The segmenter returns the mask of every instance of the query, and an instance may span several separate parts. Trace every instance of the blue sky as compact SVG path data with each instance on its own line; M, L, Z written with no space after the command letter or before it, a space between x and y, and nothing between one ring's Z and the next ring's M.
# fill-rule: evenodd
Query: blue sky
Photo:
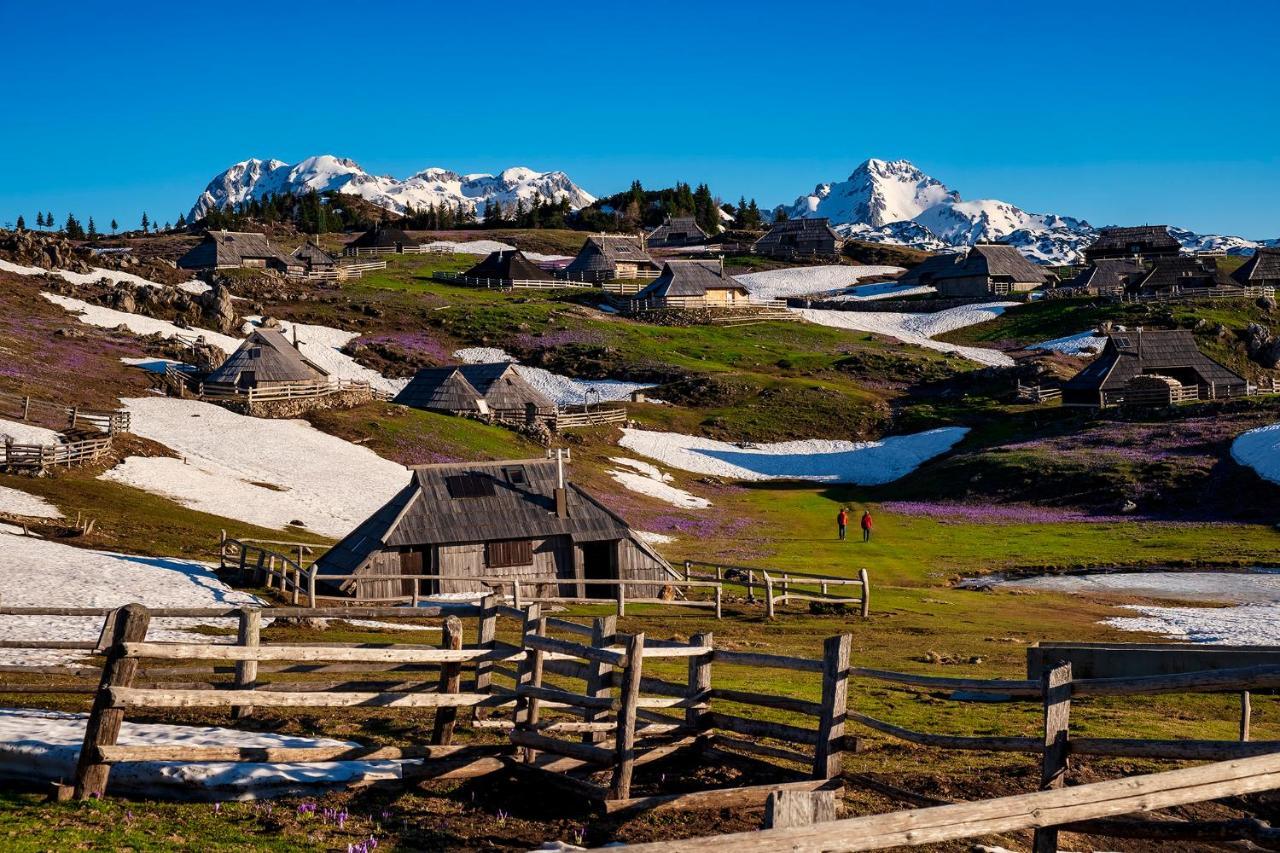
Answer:
M608 194L639 178L649 186L703 180L728 201L744 194L770 206L791 201L821 181L842 179L866 157L907 158L968 198L995 197L1031 210L1083 217L1096 224L1157 222L1257 238L1280 236L1280 7L1272 3L1022 2L666 3L395 3L41 4L0 0L9 81L0 115L0 224L46 209L135 226L143 209L162 221L186 210L213 174L248 156L296 161L319 152L350 157L371 171L403 177L428 166L489 173L510 165L563 170L592 193Z

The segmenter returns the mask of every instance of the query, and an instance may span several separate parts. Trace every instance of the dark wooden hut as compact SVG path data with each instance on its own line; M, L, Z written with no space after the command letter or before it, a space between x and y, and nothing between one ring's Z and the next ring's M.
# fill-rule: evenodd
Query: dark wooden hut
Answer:
M1123 294L1127 285L1136 276L1144 275L1146 271L1139 261L1131 259L1101 259L1086 267L1063 287L1085 294L1093 294L1105 296L1118 296Z
M647 235L646 242L649 248L676 247L690 246L705 243L709 236L698 224L694 217L669 217L666 222L653 230Z
M1189 400L1244 396L1247 392L1247 380L1199 351L1191 330L1134 331L1110 333L1102 353L1081 372L1064 384L1062 391L1062 405L1100 408L1115 405L1158 405Z
M306 359L296 347L278 329L260 328L254 331L229 358L205 378L203 385L208 392L239 393L254 390L276 389L306 383L325 383L329 377L327 371Z
M307 272L328 272L336 269L338 265L337 259L315 243L308 241L294 251L291 256L305 265Z
M653 278L660 270L659 265L648 255L639 238L625 235L594 235L587 238L577 255L561 273L565 278L577 281L599 282L608 280L637 278L646 275Z
M554 281L555 277L532 262L520 250L500 250L490 254L477 264L462 274L463 279L477 279L489 282L500 281L509 287L513 282L524 281Z
M978 243L962 256L957 256L953 264L942 263L929 277L939 296L953 298L980 297L1028 292L1044 285L1051 280L1051 275L1044 268L1029 261L1012 245L996 243Z
M521 584L521 595L611 599L617 586L592 582L621 579L654 581L653 586L637 585L626 590L629 597L657 597L665 581L676 576L669 565L620 518L587 492L566 480L563 464L555 458L432 465L413 467L411 483L317 561L317 580L324 586L363 600L394 599L419 594L487 592L490 588L475 578L531 579L554 578L554 582ZM379 575L444 575L441 580L380 580ZM324 580L335 575L356 575L351 579Z
M753 252L758 255L781 258L804 257L838 257L843 246L843 239L830 227L828 218L807 218L775 222L769 231L753 245Z
M938 275L948 271L964 260L964 255L959 253L945 253L931 256L907 270L898 280L898 284L914 286L933 286Z
M347 255L372 254L403 253L406 247L417 246L417 241L412 240L402 229L378 224L346 245L343 253Z
M1140 296L1174 295L1189 290L1200 290L1211 289L1232 284L1230 277L1221 271L1213 257L1200 257L1183 255L1159 259L1143 274L1130 277L1127 289L1129 293Z
M670 261L665 264L659 278L638 293L634 298L637 302L644 302L653 308L681 308L732 307L749 303L749 292L741 283L724 272L723 260L717 261Z
M269 269L288 275L303 275L307 269L305 263L299 259L282 254L269 240L265 234L250 232L207 231L200 243L182 256L177 263L180 268L194 270L210 270L239 268L260 269Z
M393 401L410 407L459 415L492 415L508 420L530 422L555 416L556 410L555 402L524 380L510 362L430 368L420 370Z
M1112 227L1100 229L1096 241L1084 250L1086 261L1093 262L1100 259L1137 258L1148 260L1178 256L1182 247L1163 224L1131 227Z
M1250 259L1233 273L1231 277L1236 283L1242 286L1267 287L1280 287L1280 248L1258 248Z

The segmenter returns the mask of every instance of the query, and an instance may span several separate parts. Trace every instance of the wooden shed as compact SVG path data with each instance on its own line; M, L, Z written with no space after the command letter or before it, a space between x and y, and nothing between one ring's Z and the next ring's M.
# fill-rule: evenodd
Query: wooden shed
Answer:
M659 265L648 255L639 238L625 235L594 235L587 238L577 255L561 274L571 280L592 282L643 277L655 277L660 271Z
M210 392L238 393L250 390L264 390L308 383L325 383L328 379L327 371L306 359L301 353L278 329L260 328L255 330L227 360L206 377L202 385Z
M480 578L521 579L521 595L611 599L617 586L592 582L622 579L654 581L653 586L628 587L628 596L657 598L666 580L676 577L672 568L619 517L584 490L567 481L563 463L556 458L442 464L414 467L409 485L317 561L317 579L320 584L362 600L385 600L420 595L489 591ZM444 579L379 579L380 575L440 575Z
M725 273L722 259L718 261L667 261L659 278L633 297L637 302L646 303L647 307L664 309L732 307L749 303L749 292L740 282Z
M1269 287L1280 287L1280 249L1258 248L1250 259L1232 274L1232 279L1241 286Z
M1144 275L1146 271L1138 260L1131 259L1100 259L1087 266L1063 287L1085 294L1093 294L1105 296L1122 296L1128 284L1137 276Z
M1083 370L1063 385L1062 405L1100 408L1114 405L1159 404L1189 400L1245 396L1248 392L1246 379L1200 352L1190 329L1171 330L1112 332L1101 354ZM1134 380L1155 375L1171 380L1179 387L1173 390L1169 382L1149 383ZM1156 396L1151 395L1151 389L1166 389Z
M979 243L972 247L963 255L957 255L953 263L943 263L930 275L930 282L937 290L939 296L952 298L981 297L1028 292L1044 285L1051 280L1051 275L1044 268L1029 261L1014 246L998 243Z
M403 253L406 247L417 246L418 242L413 240L401 229L380 224L363 233L345 246L344 255Z
M530 423L540 419L553 418L557 412L555 402L523 379L511 362L439 367L420 370L393 401L410 407L453 414L491 415L505 420Z
M292 257L305 265L307 272L325 272L335 270L338 265L337 259L315 243L308 241L294 251Z
M306 273L306 265L302 260L282 254L269 240L265 234L252 232L207 231L200 243L182 256L177 263L180 268L194 270L211 270L240 268L257 269L269 269L288 275L301 275Z
M1174 257L1180 253L1181 245L1170 233L1166 225L1148 225L1132 227L1112 227L1100 229L1096 241L1084 250L1086 260L1091 263L1099 259L1136 258L1148 260L1152 259Z
M698 224L694 217L669 217L666 222L653 230L647 235L646 242L650 248L681 247L704 244L709 236Z
M501 250L489 254L479 263L462 273L462 279L490 282L502 282L506 287L515 282L542 281L555 281L555 276L540 267L518 250Z
M753 252L758 255L781 258L806 257L838 257L843 247L843 240L830 226L828 218L807 218L775 222L769 231L753 245Z
M1234 284L1228 275L1222 272L1213 257L1199 257L1183 255L1159 259L1143 274L1130 277L1126 291L1139 296L1175 295L1190 290L1208 290Z

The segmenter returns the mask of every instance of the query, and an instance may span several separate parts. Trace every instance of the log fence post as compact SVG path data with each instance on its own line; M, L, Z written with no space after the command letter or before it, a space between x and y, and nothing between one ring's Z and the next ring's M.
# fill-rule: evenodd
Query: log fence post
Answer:
M714 590L715 618L717 621L722 619L722 586L716 586Z
M260 644L261 620L261 608L254 606L242 606L238 612L238 628L236 645L256 649ZM258 672L258 662L254 660L242 660L235 663L235 686L237 690L254 690ZM232 706L232 717L237 720L246 718L253 715L253 706Z
M813 771L814 779L833 779L842 773L844 734L847 710L852 635L845 634L825 639L824 644L821 710Z
M616 604L618 617L624 617L626 612L626 596L625 583L620 580L616 586Z
M451 745L457 718L457 706L443 706L436 709L432 739L432 745ZM457 694L461 692L460 673L461 675L461 662L446 662L441 664L438 694ZM451 614L444 622L441 648L457 651L463 648L463 628L460 618Z
M1065 661L1045 668L1041 679L1044 708L1044 747L1040 790L1063 788L1068 767L1070 710L1072 687L1072 665ZM1058 831L1055 826L1035 829L1033 848L1034 853L1058 853Z
M755 593L754 570L748 570L747 579L747 599L749 603L756 603Z
M587 661L588 673L585 682L585 692L586 696L607 697L611 694L613 666L605 661ZM595 618L592 625L591 646L595 648L604 648L612 645L616 640L617 617L613 615ZM585 709L583 716L584 722L599 722L607 719L609 713L602 709ZM606 739L606 732L586 732L583 737L583 743L600 743Z
M29 395L23 397L23 412L21 420L26 422L29 418L31 398Z
M683 564L683 580L687 582L691 579L691 560L685 560Z
M1250 741L1251 718L1251 696L1250 691L1246 690L1241 692L1240 697L1240 712L1239 739L1242 743Z
M497 596L492 592L480 600L480 613L477 626L477 647L492 653L496 646ZM478 660L475 665L474 692L488 694L491 690L492 671L495 663L490 660ZM484 719L489 715L489 709L476 707L473 711L473 719Z
M543 652L530 647L525 638L531 635L540 635L545 633L545 621L541 618L540 606L537 602L529 604L524 611L521 636L521 645L524 651L524 656L519 665L517 675L517 695L514 716L515 728L526 730L532 730L537 721L538 713L537 700L519 694L519 687L541 687L543 660ZM527 747L524 751L525 762L532 762L535 752Z
M99 798L105 794L111 765L101 762L100 747L116 745L124 716L123 708L112 707L110 687L132 687L138 668L138 659L125 656L124 643L144 641L151 614L141 604L130 604L116 611L110 647L107 652L100 682L87 723L75 774L74 795L76 799Z
M767 571L762 573L764 578L766 618L772 620L775 616L775 607L773 591L773 582L771 577Z
M629 798L635 758L635 735L637 710L643 669L645 636L642 632L631 636L626 645L626 664L621 685L615 748L615 764L610 786L609 799L622 800Z
M861 582L861 591L862 589L860 614L862 618L869 618L870 612L870 589L869 576L866 568L859 569L859 579Z
M695 729L700 729L702 717L708 709L694 707L693 703L709 703L712 684L712 664L714 653L710 652L688 659L688 684L686 697L691 704L685 709L685 724ZM700 646L713 647L714 635L708 632L691 636L689 642L691 646Z

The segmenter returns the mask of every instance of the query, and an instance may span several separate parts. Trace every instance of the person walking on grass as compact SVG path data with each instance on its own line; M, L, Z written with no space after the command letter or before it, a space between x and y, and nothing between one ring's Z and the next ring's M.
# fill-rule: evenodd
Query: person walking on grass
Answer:
M839 539L842 541L846 539L846 533L849 516L847 508L842 507L837 516L838 531Z
M863 541L868 542L871 538L873 523L872 517L869 510L864 510L861 520L861 527L863 534Z

